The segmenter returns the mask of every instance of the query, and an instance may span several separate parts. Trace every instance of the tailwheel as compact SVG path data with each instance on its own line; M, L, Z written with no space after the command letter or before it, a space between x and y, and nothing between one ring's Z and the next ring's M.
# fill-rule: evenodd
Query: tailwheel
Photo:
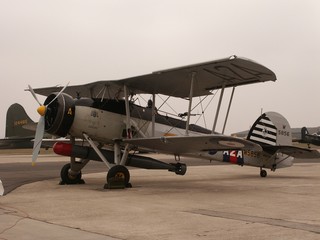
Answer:
M60 173L61 179L60 185L67 184L83 184L85 183L83 179L80 177L82 177L81 170L79 173L75 174L71 174L70 170L71 166L71 164L69 163L63 166Z
M130 178L130 174L128 170L125 166L121 165L116 165L109 169L107 176L107 183L104 188L110 189L119 188L125 188L132 187L132 186L129 182Z
M262 177L266 177L267 175L267 171L263 169L261 169L260 172L260 176Z

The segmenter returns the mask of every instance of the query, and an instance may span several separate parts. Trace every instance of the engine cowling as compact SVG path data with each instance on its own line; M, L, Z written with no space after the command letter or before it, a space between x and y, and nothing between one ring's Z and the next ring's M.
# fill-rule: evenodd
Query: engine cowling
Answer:
M49 104L47 108L45 115L45 131L50 134L62 137L65 137L68 133L72 125L74 119L75 111L75 100L69 95L64 93L60 94L50 105L49 103L55 98L58 93L53 93L48 96L43 105Z

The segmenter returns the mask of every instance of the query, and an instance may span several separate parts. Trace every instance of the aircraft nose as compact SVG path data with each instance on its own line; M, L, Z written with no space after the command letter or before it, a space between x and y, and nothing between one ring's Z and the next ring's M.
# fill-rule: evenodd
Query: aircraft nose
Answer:
M38 112L40 116L44 116L46 112L46 106L42 105L37 108L37 112Z

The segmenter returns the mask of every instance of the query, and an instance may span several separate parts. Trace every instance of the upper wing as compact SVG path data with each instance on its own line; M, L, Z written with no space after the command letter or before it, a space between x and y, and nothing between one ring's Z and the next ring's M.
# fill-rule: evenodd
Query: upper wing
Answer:
M262 151L261 146L250 141L234 137L227 136L221 135L202 135L200 136L185 136L163 137L148 138L130 139L123 139L122 141L136 146L154 150L165 153L176 154L176 155L183 154L214 150L216 151L231 150L245 150Z
M196 64L182 67L154 72L150 74L114 81L100 81L83 85L73 86L68 86L64 92L74 97L98 97L113 98L123 96L123 85L126 85L130 90L132 94L144 93L153 94L162 94L177 97L185 98L189 97L192 74L195 73L195 81L193 91L193 97L211 94L209 90L219 89L223 87L230 87L261 82L276 80L276 75L269 69L251 60L233 56L232 57L213 61ZM33 90L38 94L47 96L53 92L59 91L62 87L53 87L49 88L39 88Z
M96 82L88 83L88 84L69 86L64 90L64 93L66 93L74 97L74 98L78 97L82 97L99 98L97 97L112 99L120 97L124 96L123 95L123 85L118 81L98 81ZM63 87L52 87L40 88L34 89L35 93L42 95L47 96L53 93L54 92L59 92L62 88ZM136 91L134 94L140 93L141 92ZM131 94L133 94L132 91Z
M316 150L312 149L303 148L292 146L266 146L262 148L266 151L279 152L291 156L295 158L304 158L309 159L316 158L320 158L320 152Z

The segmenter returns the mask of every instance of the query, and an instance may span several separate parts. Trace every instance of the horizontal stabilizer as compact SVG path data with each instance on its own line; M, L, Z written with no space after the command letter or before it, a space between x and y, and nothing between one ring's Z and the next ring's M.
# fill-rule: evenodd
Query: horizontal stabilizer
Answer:
M263 150L272 154L277 152L285 154L291 156L295 158L305 159L309 159L320 158L320 152L316 150L312 149L303 148L292 146L263 146Z
M231 150L242 150L263 151L260 145L243 139L229 136L219 135L204 135L202 136L185 136L163 137L148 138L130 139L125 139L121 141L140 147L149 149L160 152L174 154L179 154L194 153L204 151L209 151L214 150L218 151Z

